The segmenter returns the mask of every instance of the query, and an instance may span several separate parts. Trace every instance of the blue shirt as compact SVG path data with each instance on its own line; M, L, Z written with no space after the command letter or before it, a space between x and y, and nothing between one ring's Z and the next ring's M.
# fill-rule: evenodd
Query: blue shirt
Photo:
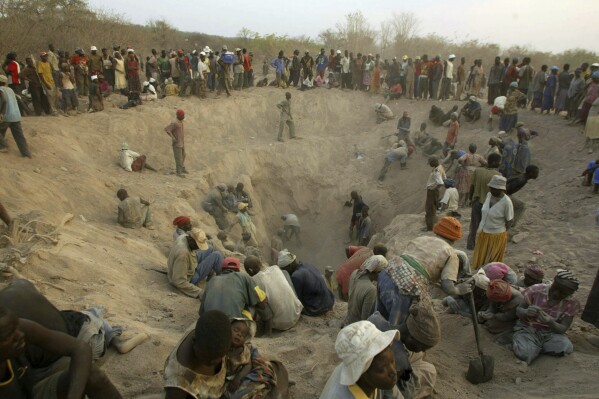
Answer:
M328 58L326 54L319 54L316 60L317 71L321 71L325 69L328 65Z
M0 99L0 106L2 106L2 101L6 101L6 107L3 116L4 122L21 122L21 116L20 112L14 91L10 88L5 86L1 86L0 89L3 95L2 99Z
M404 323L408 315L408 312L412 302L413 297L406 295L402 295L396 285L391 278L387 270L383 270L379 275L377 283L377 299L376 310L390 323L393 328L397 328Z
M599 168L596 168L593 175L593 183L595 184L599 184ZM593 161L588 164L587 169L591 169L595 167L596 163L597 162Z
M298 298L304 307L303 313L310 316L317 316L326 312L332 308L334 303L334 295L328 288L326 283L323 277L318 270L313 266L299 261L298 267L291 276L291 279Z
M285 65L284 59L282 58L276 58L271 62L271 66L275 68L276 69L276 73L284 73Z

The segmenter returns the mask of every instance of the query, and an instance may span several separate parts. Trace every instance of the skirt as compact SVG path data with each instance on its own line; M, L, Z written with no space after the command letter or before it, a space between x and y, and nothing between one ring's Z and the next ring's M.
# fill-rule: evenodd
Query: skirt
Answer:
M472 269L475 270L482 266L492 262L503 262L505 252L507 245L507 230L501 233L491 234L481 231L478 232L475 246L471 264Z
M509 133L510 130L515 127L515 126L518 121L518 113L510 115L504 114L501 117L499 127L501 131L506 131L504 132Z
M362 81L363 85L368 86L370 86L371 82L371 71L363 71L363 77Z
M512 170L513 174L521 174L525 173L527 166L529 166L531 161L531 154L529 146L526 144L519 144L517 146L515 158L514 158Z
M469 193L470 189L471 181L471 173L467 167L459 165L457 169L455 176L456 182L456 186L458 193L462 194Z

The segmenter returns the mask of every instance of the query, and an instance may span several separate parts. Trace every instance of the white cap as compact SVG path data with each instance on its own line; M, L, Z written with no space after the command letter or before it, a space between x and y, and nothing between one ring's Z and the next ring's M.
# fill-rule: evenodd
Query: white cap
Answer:
M341 54L341 50L337 50L337 54Z
M399 330L391 330L384 332L378 330L376 326L369 321L358 321L342 329L339 333L336 340L335 347L337 354L342 361L340 376L340 384L346 386L356 384L362 374L367 371L375 357L387 348L395 341L399 340Z
M599 63L594 63L590 65L593 67L599 67Z
M241 48L236 48L235 52L236 51L237 52L241 51Z
M153 78L150 78L149 83L154 83L157 81Z
M203 55L205 56L207 54L203 51L202 50L199 54L200 56Z
M450 54L448 58L449 59L455 59L456 58L455 54Z
M97 47L95 46L91 46L90 51L97 51Z
M148 81L144 81L143 84L143 86L149 86L149 82Z
M296 260L296 256L288 251L287 249L283 249L283 250L279 252L278 258L277 261L277 265L282 269L288 266Z
M92 75L91 78L92 82L94 80L96 80L98 79L97 75Z

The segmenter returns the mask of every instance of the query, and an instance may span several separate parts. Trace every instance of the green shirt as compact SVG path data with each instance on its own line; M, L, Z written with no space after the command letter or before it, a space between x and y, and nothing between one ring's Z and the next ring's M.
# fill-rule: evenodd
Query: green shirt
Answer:
M477 167L474 172L471 179L471 184L474 188L472 199L478 199L482 203L485 199L488 192L488 184L491 180L493 176L502 174L496 169L492 169L484 167Z

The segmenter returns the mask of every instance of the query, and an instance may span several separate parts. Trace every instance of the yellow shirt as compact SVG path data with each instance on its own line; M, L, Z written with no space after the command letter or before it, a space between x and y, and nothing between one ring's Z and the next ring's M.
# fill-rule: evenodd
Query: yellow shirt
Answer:
M370 399L357 384L356 384L349 386L348 389L355 399ZM375 390L373 397L376 398L377 396L377 390Z
M37 62L36 68L37 72L40 76L41 80L46 84L52 86L50 87L54 87L54 81L52 73L52 67L50 63L49 62L45 62L39 61L41 62Z

